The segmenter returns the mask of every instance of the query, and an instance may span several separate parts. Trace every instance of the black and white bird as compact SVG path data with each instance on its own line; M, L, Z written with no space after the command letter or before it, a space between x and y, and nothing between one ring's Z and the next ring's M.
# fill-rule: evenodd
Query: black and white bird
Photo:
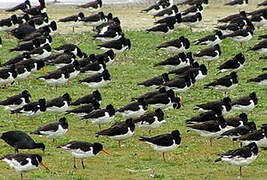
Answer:
M116 40L114 40L108 41L102 44L98 45L100 49L104 51L113 50L114 53L117 54L121 53L126 50L130 50L131 48L131 43L130 39L128 39L123 36L122 37Z
M194 124L201 123L206 121L218 119L222 114L222 109L219 107L217 107L217 108L207 112L202 113L196 116L186 120L186 124Z
M165 110L166 109L179 109L181 107L182 103L180 98L179 97L175 97L174 91L171 89L165 92L161 93L160 93L152 97L148 98L144 100L146 104L150 105L152 108L156 109L160 108Z
M179 130L175 130L168 134L163 134L152 137L141 137L139 140L144 142L150 145L155 151L162 152L162 156L164 161L166 161L165 156L165 152L169 152L174 151L178 146L179 148L180 142L181 144L181 139Z
M119 148L121 148L121 141L129 138L133 136L135 128L135 125L132 119L127 119L126 121L122 122L118 122L114 124L109 128L96 133L96 137L103 136L107 136L111 139L115 141L118 141Z
M228 60L218 67L216 68L220 71L218 73L226 72L228 71L232 72L233 71L237 71L243 68L243 66L245 62L245 58L243 54L241 53L239 53L229 60Z
M99 60L98 60L90 63L85 66L81 67L81 71L79 72L84 73L90 76L95 75L101 73L105 70L106 70L106 65L103 59Z
M202 20L202 16L200 12L195 13L197 14L189 15L182 17L181 22L190 27L191 32L192 32L192 28L197 26Z
M256 14L251 17L250 20L253 24L255 27L259 28L264 27L267 23L267 12L265 11L262 13Z
M113 50L110 50L106 51L106 52L95 55L96 59L104 59L105 64L108 65L112 64L114 62L115 58L115 54Z
M164 50L165 50L172 53L177 53L182 52L189 49L190 47L190 43L188 39L183 36L181 36L177 39L165 42L158 46L157 45L157 49Z
M212 47L207 48L203 49L200 51L196 53L194 53L194 56L200 58L204 61L207 61L209 66L209 64L210 62L218 59L221 55L221 49L219 44L217 44Z
M240 178L242 175L242 167L248 165L254 161L257 158L258 154L258 148L256 143L250 143L248 145L238 149L230 150L225 153L219 154L220 158L216 159L215 162L224 161L230 164L237 165L235 166L240 166Z
M84 170L85 167L84 164L83 159L95 156L96 155L101 151L102 151L107 154L109 154L109 152L103 148L103 145L99 143L91 143L83 141L71 141L66 144L59 146L56 148L61 148L70 152L74 158L74 161L73 168L77 168L76 165L76 158L79 159L81 159L81 163Z
M54 114L59 114L67 111L70 106L71 100L70 94L66 93L65 94L61 96L47 101L46 104L46 110L49 112L56 113Z
M193 76L193 78L191 78L196 80L194 81L199 81L206 77L208 72L208 71L205 65L203 64L202 64L198 67L192 68L192 67L186 72L180 75L183 76L184 76L192 74Z
M44 125L37 128L38 129L30 133L31 134L42 135L47 137L53 139L53 143L55 142L55 138L58 138L64 135L65 135L68 130L68 123L65 117L58 119L58 122L55 122Z
M5 107L3 108L7 111L17 110L16 109L20 108L26 104L30 102L31 95L30 94L27 90L25 90L20 93L20 94L9 97L4 100L0 102L0 106Z
M30 67L31 71L32 72L36 72L40 70L40 68L43 72L44 74L45 72L45 64L43 60L38 60L30 59L26 59L28 60L23 60L15 64L17 66L21 66Z
M15 27L15 26L17 23L17 17L15 14L10 17L5 19L1 19L0 22L0 31L8 31Z
M124 35L120 26L112 26L104 28L101 32L93 36L96 40L99 40L103 42L107 42L112 40L116 40L119 39Z
M45 145L42 143L35 143L35 141L28 135L25 132L21 131L9 131L2 133L2 134L0 138L5 141L8 145L12 146L15 150L15 153L18 153L18 150L21 149L41 149L43 152L45 149Z
M255 78L250 78L252 79L247 80L247 82L254 82L261 86L266 86L267 84L267 73L262 73L264 74L261 74Z
M34 41L23 43L25 44L21 44L16 47L9 50L10 52L17 51L31 51L36 48L40 47L40 42L36 39L32 40Z
M24 13L26 13L32 16L40 15L44 13L46 13L46 7L45 0L39 0L39 4L40 2L39 6L32 7L29 9L25 9Z
M196 110L200 110L204 112L205 112L218 108L218 107L222 109L222 115L224 115L232 109L231 100L229 97L225 97L224 99L223 97L223 100L208 102L209 103L199 104L195 106L197 107L193 109Z
M101 103L102 97L99 91L97 90L94 91L90 94L89 94L77 99L77 100L71 103L72 106L85 105L91 104L95 101L97 101L100 105Z
M221 31L216 31L216 33L211 35L208 35L195 41L195 44L198 45L206 45L212 47L216 45L216 44L220 44L223 38L223 35Z
M203 10L203 8L202 4L197 4L195 5L194 5L186 9L181 12L182 16L184 16L190 14L195 14L199 12L202 14Z
M15 69L15 65L13 65L9 68L4 69L0 69L0 85L2 85L3 83L5 90L7 89L6 85L10 83L12 84L12 82L13 84L17 76L17 73Z
M224 5L229 6L234 6L239 9L243 8L247 6L248 6L248 0L232 0Z
M254 47L249 48L249 50L255 51L260 54L264 54L267 53L267 40L264 40L260 42L253 46Z
M173 32L174 28L174 23L176 22L169 22L167 23L163 23L150 28L146 29L147 32L150 32L155 33L155 34L164 36Z
M156 109L155 111L147 113L137 118L133 119L133 122L139 127L144 129L148 129L149 130L148 132L150 136L151 134L151 130L154 129L159 128L162 124L166 122L164 119L164 112L160 109Z
M88 77L82 80L79 80L79 83L86 85L90 88L98 88L106 86L111 80L111 77L108 71L109 70L105 70L101 73L98 73L94 75Z
M11 111L11 114L15 113L19 113L23 115L24 116L30 117L33 122L33 117L38 116L45 112L46 110L46 101L43 97L43 99L40 99L37 101L26 104L20 108Z
M266 0L262 2L256 5L260 6L266 6L267 4L267 0Z
M235 99L232 100L232 110L239 111L249 111L253 110L258 103L258 99L256 94L257 93L253 92L248 95L250 96L246 96Z
M120 108L119 107L116 111L118 115L119 114L126 118L135 118L140 116L144 114L146 111L148 107L148 104L143 100L145 99L140 99L136 102L133 102L126 105Z
M45 82L52 86L55 86L57 92L57 87L60 85L67 83L70 77L70 74L66 71L58 70L54 70L56 71L53 71L43 76L38 77L37 79L39 79L45 81L47 81Z
M73 32L74 32L74 28L81 25L81 19L83 19L85 17L83 12L79 12L81 13L78 13L78 15L74 15L59 19L58 22L61 22L65 24L68 24L68 26L72 27Z
M210 146L212 146L212 138L217 137L218 137L224 132L228 129L224 128L227 126L225 121L223 117L221 116L215 120L211 120L200 123L189 125L186 126L192 129L188 130L188 131L192 130L198 133L200 136L205 137L210 139Z
M57 68L62 68L64 66L71 64L76 60L76 56L71 52L67 52L67 53L61 55L54 59L52 59L48 61L46 61L46 64L51 65L57 66L55 67Z
M155 91L148 92L140 96L135 97L131 98L132 101L139 100L139 99L143 99L145 101L147 99L152 98L152 97L162 93L166 93L167 92L165 88L163 87Z
M74 55L79 57L82 58L83 56L83 54L81 50L77 45L73 44L65 44L63 45L62 45L58 47L54 48L55 50L60 52L64 51L68 51L73 53Z
M230 74L217 79L214 81L210 83L204 85L204 88L212 88L219 91L223 91L225 94L226 96L226 92L229 91L230 91L237 87L238 83L238 77L236 73L237 72L231 72Z
M159 17L166 15L170 15L168 16L172 15L176 15L174 14L178 13L178 7L175 5L173 5L169 7L162 10L158 12L153 14L153 16L154 18Z
M137 85L151 88L153 89L157 89L159 87L164 83L170 80L169 79L169 78L167 73L163 73L162 75L154 77L143 82L137 84Z
M165 9L170 6L170 3L169 2L164 0L161 0L159 1L145 9L141 10L141 12L151 14L149 15L153 15L163 10L164 9Z
M98 26L104 22L105 22L106 18L103 12L101 11L96 14L92 14L94 15L87 16L80 20L85 23L83 24L86 25L87 25L95 27Z
M150 28L150 32L154 32L156 34L162 35L166 35L170 33L172 30L172 25L173 27L176 23L180 23L181 21L181 13L176 13L175 15L171 15L171 16L164 17L154 22L154 24L159 24L162 26L153 26L155 27ZM165 25L169 25L170 30L166 28L168 28L169 27ZM151 29L153 28L153 30Z
M69 80L76 78L80 73L80 65L78 61L76 60L74 60L72 64L69 64L64 66L60 68L59 69L59 70L63 71L67 71L65 72L69 73Z
M24 10L32 8L31 7L31 5L29 0L25 0L24 2L17 5L11 8L4 10L8 12L13 12L19 10Z
M110 104L108 105L107 105L105 109L99 109L91 112L81 117L82 120L86 120L86 124L87 124L89 120L90 122L91 120L92 124L96 124L100 127L98 128L101 129L101 124L105 124L110 122L114 119L116 111L115 111L114 107Z
M17 63L31 58L29 54L27 53L23 53L16 56L17 57L12 58L7 61L2 63L1 65L0 63L0 67L9 66L13 65L11 64L15 64Z
M242 18L246 18L247 16L247 12L243 11L241 11L238 13L229 15L229 16L223 18L218 20L218 22L223 23L233 22L234 19Z
M228 128L233 129L231 128L235 128L237 127L246 125L248 122L248 118L246 113L242 113L237 116L225 118L226 123Z
M90 113L96 110L99 110L100 108L100 104L95 100L93 100L93 102L89 104L85 105L82 105L74 109L68 110L67 109L66 114L73 114L79 117L85 116L85 115Z
M95 0L91 1L87 3L80 5L76 6L79 8L83 8L87 9L91 12L98 11L102 6L102 0Z
M28 52L30 54L31 58L35 59L39 60L37 59L42 59L47 57L51 55L52 51L51 53L52 50L50 45L49 44L45 44L44 46L36 48Z
M23 174L21 173L26 172L32 170L37 169L39 165L40 165L44 167L48 170L49 170L48 168L44 163L41 156L37 154L24 154L20 153L18 154L14 154L6 155L0 158L0 160L5 161L10 167L15 169L16 171L20 173L21 180L23 178Z
M182 75L187 73L190 69L195 68L199 68L200 66L198 62L193 62L190 66L186 66L181 68L177 68L168 72L168 74Z
M31 69L30 65L21 65L19 64L15 66L17 74L16 81L17 81L19 86L20 86L20 81L28 78L29 75L31 75Z

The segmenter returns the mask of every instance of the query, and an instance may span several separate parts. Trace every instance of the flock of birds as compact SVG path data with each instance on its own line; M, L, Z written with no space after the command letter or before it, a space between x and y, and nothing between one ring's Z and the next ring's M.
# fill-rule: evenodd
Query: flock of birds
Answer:
M174 55L154 65L164 67L168 72L137 84L154 90L137 97L133 97L130 103L115 110L111 103L101 110L100 105L102 98L101 93L97 90L72 102L70 95L66 93L59 97L48 100L41 98L35 102L30 101L31 95L27 90L1 101L0 106L14 114L26 116L32 119L47 111L57 115L61 113L73 114L82 120L89 121L99 126L99 131L95 136L107 136L118 143L120 149L122 140L130 138L134 133L135 125L148 130L150 136L152 129L159 128L164 122L164 109L178 109L182 106L181 97L176 96L194 86L196 82L201 80L207 76L210 62L217 60L222 54L220 44L226 37L242 44L250 40L256 27L261 29L267 22L267 9L263 8L250 12L241 11L217 21L225 24L217 26L215 33L193 41L194 45L207 46L197 53L187 52L191 45L189 39L183 36L160 44L156 49L167 51ZM123 33L118 16L114 18L111 12L106 15L101 11L86 17L83 12L54 21L49 21L44 0L39 0L40 6L31 7L30 1L26 0L25 2L5 11L12 12L21 10L25 13L20 16L15 14L8 18L0 20L0 30L8 32L19 40L18 45L9 51L22 52L17 56L1 64L0 75L0 83L7 90L7 84L12 84L28 78L31 74L42 69L45 74L45 66L53 66L57 69L36 78L57 87L70 81L82 73L89 76L77 82L96 89L103 87L112 80L107 67L115 61L115 55L131 49L131 42ZM253 110L258 103L257 93L253 92L246 96L230 99L226 93L237 87L238 83L238 72L245 64L245 58L243 54L239 53L218 67L218 74L227 72L230 73L204 85L204 88L211 88L224 92L225 98L203 104L196 105L195 109L204 112L186 121L188 128L202 136L210 139L210 143L212 147L212 138L228 138L233 141L240 141L244 146L224 153L214 162L223 161L239 166L241 175L241 167L250 164L258 157L258 147L267 148L267 125L263 124L258 131L254 122L248 122L247 112ZM208 0L187 0L175 5L170 0L159 0L154 4L140 12L152 15L154 18L163 17L154 22L156 26L146 29L147 32L160 34L164 36L172 32L176 26L182 23L190 27L191 31L202 19L202 11L208 4ZM25 132L16 130L2 133L1 137L4 141L15 149L15 154L10 154L0 158L21 174L24 172L37 168L39 164L47 168L39 154L26 154L18 153L19 149L37 149L45 150L45 144L37 143ZM74 28L81 25L91 26L96 33L94 39L104 42L97 47L105 53L88 55L75 44L64 44L53 49L58 52L53 55L51 46L53 34L57 29L58 24L67 24ZM155 150L161 152L165 162L165 152L174 151L181 142L180 130L174 130L169 133L151 137L142 137L138 139L148 144ZM81 159L82 168L86 168L82 159L94 156L101 151L108 153L99 142L92 143L81 141L72 141L57 147L70 151L74 158L74 168L76 168L76 158ZM54 140L64 135L68 130L68 123L65 117L61 117L58 121L44 125L31 132L31 134L42 135ZM77 7L84 8L97 12L102 6L102 0L96 0ZM267 53L267 40L263 40L248 50L263 54ZM267 86L267 72L246 81L263 86ZM100 125L110 123L114 118L116 113L127 119L126 121L114 123L110 128L102 130ZM243 7L248 4L248 0L234 0L224 5ZM240 116L227 118L223 117L230 111L241 111ZM190 7L179 13L178 7L182 5L190 5ZM208 67L204 64L200 64L193 58L197 58L208 63ZM258 6L267 6L266 0ZM153 112L147 112L148 106L152 108ZM266 39L267 35L261 35L260 39ZM171 79L169 75L176 75ZM263 67L264 72L267 67ZM74 106L79 107L69 109Z

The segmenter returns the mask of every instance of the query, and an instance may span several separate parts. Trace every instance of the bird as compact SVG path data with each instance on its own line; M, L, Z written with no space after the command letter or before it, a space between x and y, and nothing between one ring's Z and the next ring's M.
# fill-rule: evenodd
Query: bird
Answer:
M23 115L24 116L30 117L30 118L33 122L33 117L38 116L45 112L46 110L46 100L43 98L37 101L25 104L25 105L20 108L16 109L17 110L12 110L11 113L12 114L16 113L17 114L19 113Z
M26 13L30 15L34 16L42 14L46 12L46 9L45 0L39 0L39 4L40 2L39 6L31 7L30 9L26 9L25 8L24 13Z
M32 59L36 59L36 60L45 58L51 55L51 50L52 50L50 45L49 44L45 44L44 46L36 48L31 51L28 52L30 55Z
M70 106L71 101L71 97L70 97L69 93L67 93L63 94L63 95L56 98L51 99L46 102L46 110L49 112L55 113L56 115L67 111Z
M65 117L58 119L58 122L54 122L38 127L37 130L31 132L30 134L42 135L48 137L46 138L51 138L53 139L53 143L55 142L55 138L58 138L64 135L68 130L68 123Z
M195 45L206 45L210 47L212 47L216 45L216 44L220 44L223 38L223 35L221 31L216 31L216 33L211 35L208 35L204 37L194 41Z
M58 47L54 48L55 50L60 52L65 51L71 52L76 56L80 57L81 59L83 56L83 54L81 50L77 45L73 44L64 44Z
M224 99L223 97L223 100L208 102L209 103L199 104L195 106L197 107L193 109L196 110L200 110L204 112L205 112L215 109L219 107L220 108L222 108L222 115L224 115L232 109L231 99L229 97L225 97Z
M167 2L169 1L166 1L162 0L164 1L159 1L145 9L141 10L141 12L151 14L151 15L155 14L168 7L169 5L170 7L170 3Z
M70 78L70 74L66 71L58 70L57 70L50 72L43 76L38 76L40 77L36 78L44 81L47 81L45 82L52 86L55 86L57 92L57 88L59 85L66 84L64 83L68 82L69 78Z
M117 54L124 52L126 50L130 50L131 48L131 43L130 39L128 39L123 36L122 37L116 40L113 40L102 43L104 44L99 44L99 49L103 50L104 51L113 50L114 53Z
M76 56L71 52L69 51L65 53L61 55L60 55L54 59L51 58L51 59L48 60L50 61L46 61L47 66L48 65L52 65L56 66L57 69L62 68L62 67L73 63L76 59Z
M266 0L264 1L263 2L258 4L258 6L266 6L267 5L267 1Z
M169 134L163 134L152 137L140 137L139 140L144 142L148 144L156 151L162 152L162 156L164 161L166 161L165 156L165 152L169 152L173 151L180 145L181 141L181 139L179 130L174 130Z
M193 78L191 78L196 80L194 81L199 81L206 77L207 75L208 70L207 69L205 65L203 64L202 64L198 67L192 68L192 67L186 72L184 74L180 74L181 76L185 76L188 75L193 74Z
M249 50L255 51L260 54L264 54L267 53L267 40L264 40L254 45L253 47L249 48Z
M188 131L192 130L198 133L199 135L210 139L210 146L213 146L212 142L212 138L217 137L218 137L224 132L228 129L224 128L227 126L225 121L223 117L221 116L215 120L211 120L200 123L188 125L186 126L190 128Z
M204 88L214 88L214 89L219 91L223 91L226 96L226 94L227 91L231 91L231 90L237 87L238 83L238 77L236 73L237 72L231 72L230 74L217 79L214 81L210 83L204 85Z
M225 118L226 124L227 122L227 127L231 128L235 128L237 127L246 125L248 122L248 118L246 113L242 113L237 116Z
M146 104L150 105L152 108L156 109L160 108L165 110L166 109L171 109L171 108L175 109L179 109L181 107L182 103L180 98L179 97L175 97L174 92L172 89L169 90L163 93L158 94L152 97L148 98L144 100Z
M111 80L111 77L108 71L109 70L105 70L101 73L98 73L94 75L88 77L82 80L77 81L82 84L86 85L90 88L98 88L106 86Z
M236 14L232 14L224 18L218 20L218 22L223 23L231 22L232 20L242 17L244 18L247 17L247 13L244 11L240 11L240 12Z
M17 23L17 17L15 14L10 17L5 19L1 19L0 22L0 31L8 31L12 29Z
M145 99L140 99L136 102L132 102L124 106L119 108L116 110L117 114L119 114L128 119L129 118L135 118L140 116L144 114L146 111L148 107L148 104L143 100Z
M16 130L17 131L9 131L2 133L1 137L0 138L6 142L7 144L11 146L15 149L15 153L18 153L19 151L19 149L41 149L44 153L45 147L46 146L42 143L35 143L35 141L28 135L25 132Z
M28 76L32 75L31 74L31 69L30 65L23 65L19 64L14 67L17 69L15 69L17 73L16 81L18 82L19 88L20 86L20 81L25 79L29 77Z
M154 24L160 24L155 26L151 28L149 28L150 33L152 31L156 34L163 35L170 34L170 33L174 27L174 26L176 23L180 23L181 21L181 13L176 13L175 15L171 15L171 16L164 17L154 22ZM169 28L170 28L170 30L166 29Z
M95 1L91 1L87 3L80 5L76 6L79 8L85 8L89 10L91 12L98 11L102 6L102 0L93 0Z
M230 72L234 71L238 71L238 70L242 69L245 62L245 58L243 54L241 53L239 53L229 60L228 60L218 67L216 69L220 70L219 71L218 73L226 72L230 71Z
M146 32L152 32L158 35L160 35L164 36L173 32L174 28L174 22L167 22L169 23L164 23L154 26L150 28L146 29Z
M20 173L21 180L23 177L23 172L26 172L35 169L37 169L39 165L43 166L44 167L48 170L49 170L48 168L42 160L42 158L40 155L36 154L25 154L20 153L16 154L12 154L6 155L0 158L0 160L5 161L10 167L15 169L16 171Z
M202 13L203 11L203 6L200 4L195 4L197 5L190 6L190 7L186 9L181 12L182 16L184 16L190 14L196 14L198 12Z
M57 148L61 148L70 152L74 158L74 161L73 168L77 169L76 162L76 158L81 159L82 168L85 169L83 159L86 158L92 157L96 155L101 151L109 155L109 153L108 151L104 149L102 144L96 142L94 143L93 144L85 141L71 141L63 145L57 147Z
M11 65L13 66L10 66L10 68L2 69L0 69L0 84L3 84L4 86L5 92L7 88L6 84L10 84L9 83L13 84L15 80L16 76L17 78L17 73L15 69L15 65Z
M9 66L13 65L11 64L15 64L17 63L31 58L29 54L25 52L25 53L20 54L12 58L7 61L2 63L1 65L0 63L0 67Z
M164 119L164 112L159 108L151 112L145 114L139 117L133 119L133 122L138 125L137 126L141 128L147 129L149 130L148 132L150 136L151 134L151 130L160 127L163 123L167 122Z
M94 101L97 101L100 105L101 103L102 97L99 91L97 90L94 91L90 94L89 94L77 99L76 101L72 102L71 101L71 106L85 105L92 104L93 104Z
M157 89L157 87L158 87L164 83L170 80L169 79L169 78L167 73L163 73L162 75L154 77L143 82L137 84L137 85L147 87L149 87L153 89Z
M254 82L261 86L266 86L267 84L267 73L264 73L259 75L255 78L252 78L247 80L247 82Z
M73 114L79 117L81 117L92 112L96 110L99 110L100 108L100 104L96 101L98 100L93 99L95 100L92 100L92 103L86 105L82 105L77 108L71 110L67 110L66 113L67 114Z
M76 78L80 73L80 65L78 61L76 60L74 60L73 63L66 65L58 69L61 71L67 71L65 72L69 73L69 80Z
M131 98L131 101L140 100L138 99L143 99L145 102L145 100L153 97L157 95L162 93L166 93L167 92L165 88L163 87L155 91L148 92L140 96L135 97Z
M159 17L166 15L170 15L168 16L172 15L176 15L174 14L178 13L178 7L175 5L173 5L160 11L154 14L153 15L154 18Z
M195 68L199 68L200 66L198 62L192 62L194 63L190 64L190 66L180 67L182 68L177 68L168 72L168 74L182 75L187 73L190 69Z
M256 144L257 143L250 143L250 144L241 148L236 149L227 151L226 153L219 154L220 158L216 159L215 162L224 161L230 164L237 165L235 166L240 166L240 178L242 175L242 167L248 165L254 161L257 158L258 154L258 148Z
M165 50L169 52L174 53L182 52L189 49L190 47L190 43L188 39L183 36L181 36L177 39L168 41L161 44L162 45L157 46L157 49Z
M186 122L186 124L195 124L200 123L211 120L215 120L219 118L222 114L222 108L218 107L210 111L202 113L194 117L193 117L190 119L185 120Z
M69 24L67 25L72 27L72 31L74 32L74 28L80 25L81 24L81 20L85 17L83 12L79 12L81 13L78 13L78 15L74 15L59 19L58 22L67 23Z
M30 1L29 0L25 0L24 2L17 5L11 8L4 10L7 12L13 12L19 10L24 10L32 8L31 7Z
M253 24L253 25L259 29L260 28L265 26L267 22L267 12L265 11L262 13L261 13L253 15L252 16L250 19L250 20Z
M113 50L110 50L106 51L106 52L95 55L95 58L98 59L103 59L106 65L109 65L113 63L115 59L115 54Z
M198 52L193 54L195 57L199 57L200 58L204 61L207 61L209 66L209 64L210 62L218 59L221 55L221 49L219 44L217 44L212 47L210 47L203 49L202 50Z
M36 48L40 47L40 42L36 39L32 40L34 41L23 43L25 44L21 44L14 48L8 50L11 52L16 51L31 51Z
M240 9L245 7L248 6L248 0L232 0L224 5L229 6L234 6Z
M250 111L255 108L255 107L258 103L258 99L256 94L257 93L253 92L248 95L250 96L245 96L235 99L232 100L232 110L237 111Z
M106 71L106 65L103 59L99 60L98 60L90 63L83 67L81 67L81 73L84 73L90 76L100 73L102 73L105 69Z
M95 27L99 25L104 22L105 22L106 17L105 16L103 12L104 11L101 11L96 14L92 14L94 15L87 16L80 20L85 23L83 24L86 25L87 25Z
M30 59L26 59L28 60L23 60L15 64L17 66L22 66L29 67L31 70L31 72L36 72L41 69L43 72L44 74L45 72L45 64L43 60L42 59L38 60Z
M113 140L116 141L118 141L118 145L121 150L121 141L129 138L134 135L135 125L132 119L127 119L126 121L122 122L118 122L112 125L111 127L104 130L100 131L96 133L96 137L103 136L107 136Z
M96 40L99 40L103 42L108 42L108 41L120 39L123 35L123 34L122 30L120 26L111 26L109 27L108 27L104 29L99 33L93 36Z
M189 15L182 17L181 22L185 23L188 27L189 26L191 33L192 31L192 27L194 27L198 25L202 20L202 16L200 12L195 13L197 14Z
M189 66L193 63L194 59L190 58L186 58L188 57L182 52L177 55L170 57L165 60L158 63L154 64L154 66L161 66L165 68L165 69L172 70L185 67L188 66Z
M86 120L86 124L89 122L87 121L92 121L92 124L96 124L100 127L98 128L101 129L101 124L105 124L110 122L114 119L116 111L115 110L112 104L108 104L105 109L99 109L91 112L81 117L81 120Z
M30 100L31 96L28 90L23 90L20 94L12 96L9 97L4 100L3 99L0 103L0 106L5 107L3 108L7 111L10 111L15 110L22 107L23 106L28 103L30 103Z

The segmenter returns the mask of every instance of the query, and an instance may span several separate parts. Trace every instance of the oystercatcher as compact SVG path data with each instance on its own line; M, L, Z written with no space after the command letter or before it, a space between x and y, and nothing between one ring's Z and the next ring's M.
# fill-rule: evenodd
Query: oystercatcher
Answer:
M264 73L260 75L255 78L253 78L246 81L248 82L254 82L261 86L266 86L267 84L267 73Z
M78 116L79 117L85 116L85 115L90 113L96 110L99 110L100 108L100 104L95 100L93 100L92 103L86 105L82 105L77 108L70 110L68 110L67 109L66 114L74 114Z
M249 48L249 50L255 51L260 54L264 54L267 53L267 40L264 40L260 42L253 46L254 47Z
M136 102L133 102L122 107L117 109L116 112L126 118L135 118L140 116L144 114L146 111L148 107L148 104L143 100L145 99L140 99Z
M49 113L50 112L57 114L62 113L67 111L69 107L71 102L71 98L69 94L67 93L65 93L65 94L61 96L47 101L46 105L46 109Z
M243 69L243 65L245 62L245 58L243 54L241 53L240 53L236 55L231 59L225 62L221 65L218 67L216 68L220 71L217 73L220 73L228 71L237 71L241 69L242 67Z
M208 35L195 41L195 44L198 45L206 45L212 47L216 45L216 44L220 44L223 38L223 35L221 31L216 31L216 33L211 35Z
M238 111L250 111L255 108L255 107L258 103L258 99L256 94L257 93L253 92L248 95L250 96L246 96L235 99L232 100L232 109Z
M157 89L159 86L168 81L169 81L169 78L167 73L163 73L162 75L154 77L143 82L136 84L139 85L146 87L149 87L153 89Z
M6 99L0 102L0 106L3 106L5 110L10 111L15 110L22 107L23 106L28 103L30 103L30 99L31 97L30 93L26 90L25 90L20 93L20 94L9 97Z
M100 105L101 103L102 97L99 91L97 90L94 91L90 94L89 94L77 99L77 100L71 103L72 106L82 105L86 105L91 104L95 101L97 101Z
M188 39L183 36L181 36L177 39L162 43L161 45L157 46L157 49L165 50L169 52L174 53L182 52L189 49L190 47L190 43Z
M108 70L104 70L102 73L98 73L89 77L86 78L82 80L79 80L79 83L84 84L91 88L98 88L106 86L111 80L110 74L109 74Z

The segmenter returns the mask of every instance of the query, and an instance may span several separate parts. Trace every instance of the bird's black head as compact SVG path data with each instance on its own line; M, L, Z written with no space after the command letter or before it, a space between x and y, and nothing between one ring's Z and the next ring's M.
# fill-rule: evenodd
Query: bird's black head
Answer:
M75 70L79 71L80 69L80 65L78 61L76 60L74 60L73 63L72 63L75 69Z
M11 65L9 69L11 72L13 77L16 78L18 74L16 70L16 68L14 64L12 65Z
M256 143L254 142L251 143L244 147L246 147L250 148L250 149L253 153L254 154L258 154L258 148Z
M69 94L67 93L66 93L62 96L64 100L68 102L69 105L71 101L71 98Z
M199 12L195 14L199 22L200 21L202 20L202 16L200 12Z
M83 57L83 53L80 48L77 47L77 55L80 59L81 58Z
M236 83L237 79L237 75L235 71L233 72L231 72L230 75L233 80L234 83ZM236 80L236 81L235 82L235 80Z
M93 146L93 154L95 155L99 153L103 148L102 144L98 143L94 143Z
M163 82L165 82L169 81L169 78L167 73L164 73L160 76L162 76Z
M34 148L35 149L41 149L44 153L45 147L46 146L42 143L35 143Z
M108 22L110 19L111 21L113 17L112 13L108 13L107 18Z
M125 121L125 125L126 123L132 132L135 130L135 125L132 118L128 119Z
M40 111L44 112L46 109L46 101L43 97L42 99L39 99L38 102L40 107Z
M10 18L13 24L17 24L18 20L16 15L15 14L10 17L12 18Z
M171 99L174 98L175 93L174 92L172 89L171 89L166 92L169 98L170 97ZM164 89L165 89L165 88L164 87Z
M247 16L245 11L241 11L240 14L241 17L246 18Z
M217 30L216 29L215 33L221 40L223 36L223 33L221 31Z
M26 22L29 21L30 18L28 14L24 14L23 17L23 18Z
M188 52L187 55L186 55L190 62L191 65L194 61L192 54L192 52Z
M22 54L22 57L26 59L30 59L31 57L29 53L25 52Z
M256 126L255 122L249 122L245 125L248 126L250 130L256 130Z
M89 61L94 62L98 59L96 57L95 54L90 54L89 57Z
M102 73L102 75L105 81L106 80L111 80L111 77L109 72L107 71L109 70L104 70Z
M30 1L29 0L25 0L25 4L28 5L28 9L32 8L31 7Z
M199 67L203 75L207 75L207 71L208 71L205 65L206 64L201 64L200 67Z
M43 17L43 21L47 23L48 23L49 19L49 18L46 12L45 12L40 15Z
M30 157L32 160L32 164L36 166L37 168L38 166L42 161L42 157L40 155L36 154L32 154Z
M166 88L165 87L161 87L158 91L161 93L166 93Z
M101 101L102 99L102 97L99 91L98 90L94 90L96 91L92 91L94 92L92 93L94 98L98 101Z
M99 15L100 19L104 19L105 17L104 13L102 12L104 11L100 11L98 14L98 17Z
M181 140L180 134L179 130L175 130L171 132L171 134L174 139L176 144L180 144Z
M183 44L185 48L185 49L189 49L190 45L190 43L188 39L186 38L184 38L183 43Z
M236 54L235 59L242 64L245 62L245 59L243 54L241 53L237 54L237 56Z
M181 99L179 98L181 97L174 97L173 100L174 103L173 106L174 109L179 109L181 107L182 103Z
M201 11L203 10L203 6L201 4L197 4L196 6L200 12Z
M118 17L114 17L113 20L114 23L118 25L120 25L120 21Z
M186 61L187 56L186 55L184 52L182 52L178 54L178 56L182 61Z
M214 44L214 49L219 51L220 53L220 47L217 43L215 46Z
M177 13L175 14L176 22L179 23L183 20L182 19L181 13Z
M99 109L100 107L100 105L98 101L94 98L93 97L92 105L94 109Z
M55 21L52 21L50 24L50 26L54 32L55 31L57 30L57 25Z
M43 47L43 49L47 50L45 51L51 52L51 50L52 50L50 45L46 43Z
M248 118L246 113L242 113L239 115L239 119L240 117L243 122L243 124L246 124L248 122Z
M67 121L65 117L63 117L58 120L60 123L67 123Z
M35 47L35 48L40 47L40 43L38 39L33 39L32 42Z
M25 90L21 93L22 95L25 99L26 103L29 103L30 101L30 97L31 97L30 93L26 90Z
M139 104L142 105L144 110L147 110L148 106L149 105L145 102L144 98L139 98L138 101Z
M190 65L194 68L200 67L198 62L194 62Z
M204 4L208 4L210 2L207 0L202 0L203 5Z
M173 4L172 9L175 13L178 13L178 7L175 5L174 6Z
M115 55L114 51L113 50L109 50L105 53L112 59L114 59Z
M84 18L85 17L83 12L80 12L78 15L78 16L80 19L80 20Z
M257 93L253 92L251 93L250 93L249 97L254 101L255 105L258 103L258 99L256 94Z
M115 114L115 110L112 104L108 104L106 107L106 110L109 110L107 111L111 114L109 115L114 115Z
M97 0L98 3L101 8L102 6L102 0Z
M155 110L155 112L157 116L159 121L164 119L164 112L159 108Z
M68 127L68 123L65 117L61 117L63 118L60 118L58 122L59 122L62 127L62 128L67 129Z
M231 103L231 99L229 97L225 97L223 100L223 104L225 105L226 109L227 112L231 110L232 106Z

